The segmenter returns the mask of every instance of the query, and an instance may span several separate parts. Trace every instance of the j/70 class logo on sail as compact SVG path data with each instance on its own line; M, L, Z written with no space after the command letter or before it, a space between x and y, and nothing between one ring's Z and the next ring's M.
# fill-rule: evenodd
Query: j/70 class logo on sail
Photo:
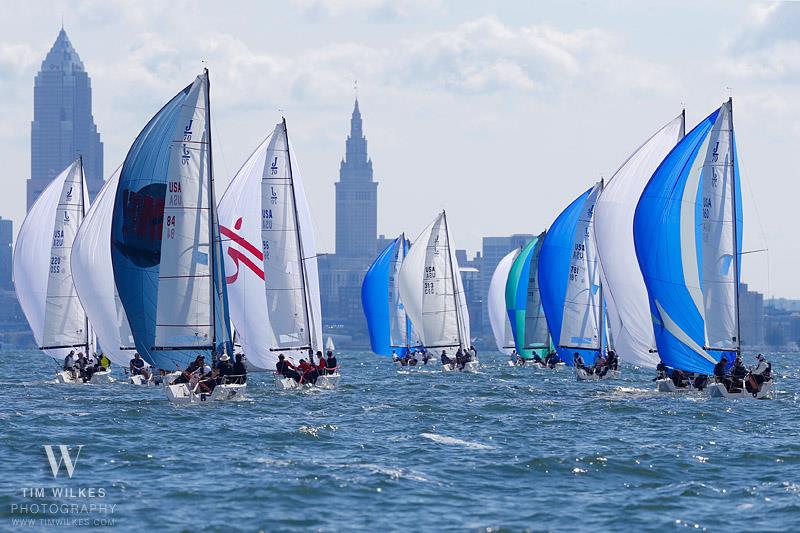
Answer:
M74 459L70 456L70 448L66 445L58 445L57 447L60 454L60 459L57 460L53 449L54 445L43 445L54 479L58 476L62 463L64 464L68 477L72 477L78 461L83 445L76 446L77 452Z

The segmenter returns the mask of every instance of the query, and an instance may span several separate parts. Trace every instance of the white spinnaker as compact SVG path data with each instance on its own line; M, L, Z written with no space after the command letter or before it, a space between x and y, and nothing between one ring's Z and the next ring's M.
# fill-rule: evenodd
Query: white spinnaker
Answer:
M76 161L69 166L52 181L39 196L28 213L19 230L13 256L13 274L16 294L22 309L28 321L38 346L46 346L45 341L52 340L50 335L45 335L45 326L48 309L48 286L53 258L52 251L56 239L62 239L62 235L56 235L56 218L58 213L62 218L64 213L59 206L66 192L64 188L68 180L73 184L76 173L80 172L80 162ZM60 360L69 352L70 348L45 350L46 354ZM85 316L81 308L75 324L80 320L80 325L70 326L73 330L85 327ZM80 189L73 186L73 198ZM79 342L86 342L86 336L79 336ZM73 232L70 238L75 237ZM62 344L75 344L71 342Z
M596 203L594 219L595 240L601 265L601 273L608 320L609 335L619 356L629 363L653 369L659 362L653 330L649 303L645 284L637 261L633 238L633 218L638 201L650 178L663 160L684 134L684 116L680 115L659 130L628 158L607 183Z
M399 284L400 297L404 305L405 310L412 323L423 345L429 344L425 335L425 330L423 326L423 280L427 246L434 224L432 223L424 229L414 242L404 260L399 273Z
M274 369L278 353L270 351L274 342L268 316L264 289L265 285L263 271L263 248L261 240L261 182L266 159L266 151L273 134L269 135L247 160L232 180L220 201L218 211L225 262L229 308L231 319L235 326L238 339L249 363L263 369Z
M733 263L735 257L734 234L734 216L733 195L734 181L731 133L732 128L731 103L727 101L721 108L711 132L700 184L701 192L701 220L697 220L702 238L702 284L705 313L706 342L708 347L720 349L739 349L736 305L736 269Z
M598 259L594 239L593 215L595 203L602 187L599 182L586 198L575 230L562 319L561 334L559 344L566 347L592 349L601 348L600 334L601 324L601 284Z
M498 264L491 278L487 300L489 319L497 348L501 352L508 355L514 350L514 342L513 333L507 310L505 297L506 285L511 266L521 250L515 249L502 258Z
M409 346L410 340L408 337L408 322L405 310L400 297L399 284L399 272L405 258L405 236L401 235L392 260L389 265L388 287L388 291L390 330L390 345L393 347L402 347Z
M195 82L182 108L173 133L169 158L160 261L155 342L157 348L194 348L209 347L214 339L214 316L212 300L211 247L209 171L209 134L206 122L206 83Z
M103 352L114 364L127 367L134 351L134 342L126 316L118 295L114 279L111 258L111 224L116 193L121 170L121 165L108 179L98 194L79 229L74 242L71 256L74 283L82 305L88 316Z

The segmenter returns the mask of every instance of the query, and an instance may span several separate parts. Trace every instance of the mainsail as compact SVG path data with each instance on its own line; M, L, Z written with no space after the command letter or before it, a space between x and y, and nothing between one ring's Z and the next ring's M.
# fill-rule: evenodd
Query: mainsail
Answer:
M208 70L161 108L135 140L123 164L115 200L112 223L112 261L115 281L133 333L137 349L148 362L160 368L184 367L200 353L210 357L223 351L232 352L221 249L213 184Z
M250 362L258 367L273 369L281 352L290 357L305 356L309 350L321 350L323 346L321 312L317 258L312 221L296 157L290 143L285 120L276 125L274 130L245 163L231 182L220 203L219 211L226 254L228 293L231 303L231 315L244 350Z
M134 341L127 318L119 297L114 279L111 255L111 231L114 203L121 170L120 166L104 184L87 214L76 235L71 256L74 283L84 309L89 317L94 331L97 336L101 350L115 364L127 367L131 358L134 347Z
M540 294L538 268L540 254L547 232L545 231L530 241L521 251L511 266L505 289L505 299L508 317L512 328L514 344L518 353L525 358L533 358L534 354L544 357L550 350L551 344L550 337Z
M591 364L604 346L604 318L599 263L594 242L593 219L595 202L602 188L601 181L575 200L560 214L546 235L539 258L539 278L542 301L549 329L557 345L556 349L560 358L571 366L574 352L580 353L586 363Z
M515 348L512 326L506 308L506 286L512 265L521 251L518 247L510 252L500 260L491 278L487 299L487 306L490 324L498 351L509 355Z
M470 345L470 331L469 318L463 286L454 248L447 224L446 213L442 212L422 233L411 248L400 270L400 295L410 319L426 348L451 348L466 347Z
M73 281L73 268L70 258L74 240L85 213L88 196L81 162L78 158L55 178L40 195L28 213L19 231L13 259L13 271L16 294L39 347L54 358L62 359L71 348L88 352L91 337L87 317L77 295Z
M709 374L723 355L730 357L740 348L738 305L738 290L741 254L742 219L741 198L732 116L732 101L729 100L686 135L663 161L648 183L639 201L634 218L634 240L638 259L648 294L655 336L660 358L668 366L684 370Z
M405 355L412 343L411 325L400 297L399 284L399 272L410 246L403 234L392 242L379 254L366 273L361 289L362 305L367 321L372 351L381 355L391 355L393 350L399 355Z
M637 203L648 181L664 158L683 136L685 129L685 117L682 113L659 130L630 156L617 171L605 186L596 203L594 219L594 233L601 264L601 271L608 321L609 336L613 338L618 355L627 362L644 367L654 368L659 363L645 284L636 259L633 234L633 220Z

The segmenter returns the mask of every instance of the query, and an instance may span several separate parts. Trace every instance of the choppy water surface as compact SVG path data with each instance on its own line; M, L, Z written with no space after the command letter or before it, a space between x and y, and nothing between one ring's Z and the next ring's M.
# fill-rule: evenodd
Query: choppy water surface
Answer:
M267 375L251 375L247 401L180 407L170 406L161 390L121 384L80 386L56 385L48 381L55 365L38 353L0 353L1 440L0 445L0 530L12 528L14 519L33 518L37 529L65 528L38 519L85 519L90 526L112 521L114 530L401 530L640 530L697 528L712 530L798 530L800 526L800 444L798 440L798 364L795 355L769 355L778 376L776 400L714 400L702 397L659 395L654 390L651 373L626 367L620 382L578 383L570 371L550 372L508 367L502 355L481 354L482 371L476 375L418 371L399 372L386 360L364 353L338 355L345 372L338 391L278 392ZM43 444L84 445L71 480L63 468L54 481ZM53 498L52 487L104 488L104 498ZM115 504L114 513L85 512L48 504ZM29 488L46 488L44 498L23 492ZM50 508L33 515L33 503Z

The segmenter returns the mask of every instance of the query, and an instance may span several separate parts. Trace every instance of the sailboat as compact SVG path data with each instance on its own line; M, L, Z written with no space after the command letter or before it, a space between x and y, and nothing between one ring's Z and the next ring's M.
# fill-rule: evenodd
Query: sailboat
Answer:
M295 362L323 349L320 295L317 257L312 220L295 154L290 142L284 118L248 159L231 182L220 203L221 232L224 237L223 245L226 252L227 289L231 304L231 313L244 353L252 364L260 368L275 369L280 354ZM316 386L324 388L335 388L340 375L336 372L317 378ZM300 385L294 380L276 374L276 384L280 389L295 388Z
M639 264L647 290L654 333L660 359L668 368L708 375L724 355L729 362L741 351L738 290L739 292L743 219L739 172L733 122L733 104L730 98L685 136L663 161L646 186L637 206L634 218L634 240ZM719 382L708 386L711 396L751 396L745 391L729 391ZM773 382L765 381L756 395L759 399L770 395Z
M512 327L506 308L506 285L511 267L515 260L520 254L520 248L516 248L500 259L491 277L487 298L487 307L489 320L496 346L498 351L509 356L515 353L514 338ZM509 360L509 364L515 365L514 361Z
M85 216L88 198L82 160L78 158L57 176L52 181L39 196L24 220L19 232L13 258L13 274L16 294L40 350L55 360L59 369L55 378L62 383L77 383L82 382L73 373L62 369L64 360L70 351L82 352L88 355L93 347L93 337L87 315L79 300L73 279L73 266L71 262L71 252L78 229ZM106 370L91 377L94 382L110 381L110 373Z
M404 233L395 239L379 254L366 273L361 289L362 307L366 316L372 351L379 355L403 357L423 348L413 329L400 296L399 281L399 272L411 246Z
M541 250L548 232L544 231L525 245L511 265L504 289L506 311L512 331L512 342L520 357L527 360L538 356L543 359L554 350L542 304L539 283L538 267Z
M538 272L542 302L549 329L557 343L556 350L562 361L573 367L575 353L579 354L589 368L594 364L595 358L609 349L605 323L605 310L600 269L594 237L594 206L603 186L602 180L574 201L560 214L547 233L540 252ZM619 370L609 369L601 376L576 367L576 377L580 380L610 379L619 377Z
M111 227L111 255L114 280L134 338L136 349L153 368L168 371L184 369L201 354L207 363L216 363L217 355L233 355L229 322L224 267L214 191L208 70L202 74L170 100L150 121L140 133L131 147L123 164L116 192ZM243 394L244 384L221 384L210 395L201 382L193 386L183 383L165 387L168 400L177 403L230 399Z
M657 131L628 158L605 185L596 203L594 217L594 237L600 262L604 301L606 306L609 336L614 339L614 344L620 359L637 366L647 368L655 368L659 361L645 284L636 257L633 232L633 221L637 203L646 185L661 162L685 134L685 113L681 113Z
M446 214L443 210L430 225L421 233L408 253L400 269L399 278L400 297L423 345L429 350L442 349L449 359L454 360L457 349L466 350L471 349L469 316L462 282L451 234L448 227ZM447 371L457 369L469 372L477 372L478 364L476 359L461 365L451 363L443 364L443 370Z

